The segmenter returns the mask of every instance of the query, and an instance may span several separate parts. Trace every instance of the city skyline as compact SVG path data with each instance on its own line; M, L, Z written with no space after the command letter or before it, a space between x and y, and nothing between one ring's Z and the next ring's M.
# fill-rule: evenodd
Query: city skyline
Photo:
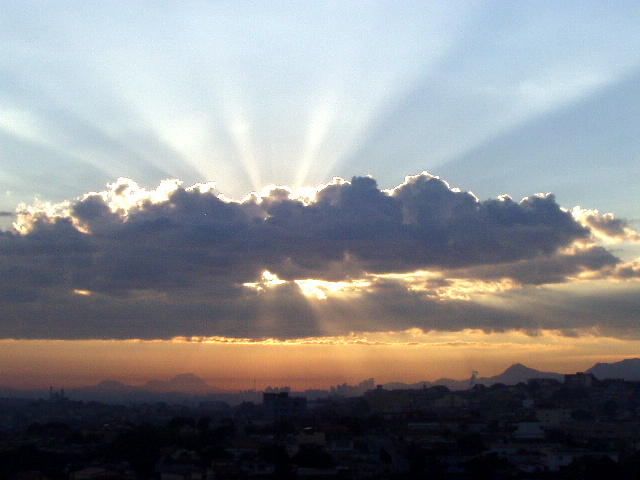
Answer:
M190 371L225 388L246 388L255 381L311 388L375 378L408 382L496 374L508 364L521 363L543 371L576 372L597 363L635 357L640 350L639 117L638 7L635 3L527 2L405 2L401 6L383 2L91 3L69 1L53 4L9 3L5 8L0 71L1 224L0 354L4 359L0 385L36 388L53 384L88 385L107 378L137 383Z

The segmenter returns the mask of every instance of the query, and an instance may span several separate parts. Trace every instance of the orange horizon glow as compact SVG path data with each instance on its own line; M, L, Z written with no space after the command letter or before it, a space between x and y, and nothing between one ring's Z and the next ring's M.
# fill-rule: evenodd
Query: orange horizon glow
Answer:
M181 373L192 373L206 381L214 389L232 391L289 386L294 390L327 389L331 386L346 383L353 385L372 376L378 384L396 381L411 383L448 378L462 380L470 377L472 371L477 370L484 377L497 375L516 362L535 369L560 373L573 373L587 369L598 362L613 362L637 356L640 341L621 340L585 333L579 340L551 331L543 331L534 336L519 332L489 333L473 330L458 332L424 332L418 329L406 331L358 334L341 337L325 337L290 340L263 339L259 340L210 337L177 338L166 340L0 340L0 352L5 360L0 377L0 385L23 389L42 389L51 386L70 388L93 385L107 379L133 385L142 385L152 379L169 379Z

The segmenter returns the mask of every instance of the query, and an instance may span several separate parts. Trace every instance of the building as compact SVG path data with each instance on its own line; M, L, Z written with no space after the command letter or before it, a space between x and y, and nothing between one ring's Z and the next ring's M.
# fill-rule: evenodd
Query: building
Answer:
M537 408L535 411L535 418L540 423L543 428L553 428L557 427L563 423L571 421L572 418L570 409L562 408Z
M595 378L593 374L587 373L579 372L575 374L565 374L564 379L564 383L566 386L573 387L587 388L593 386L595 382Z
M285 391L277 393L267 392L263 393L263 407L265 416L271 420L278 420L302 416L306 413L307 401L305 397L289 397L289 392Z

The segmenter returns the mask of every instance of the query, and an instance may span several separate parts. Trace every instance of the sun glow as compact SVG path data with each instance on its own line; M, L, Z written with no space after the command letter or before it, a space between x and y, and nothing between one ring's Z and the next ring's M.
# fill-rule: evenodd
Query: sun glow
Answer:
M443 272L429 271L417 271L412 273L402 274L378 274L371 277L381 281L389 280L401 283L410 291L422 293L430 297L441 300L471 300L478 296L485 296L520 288L520 284L512 279L506 278L491 281L487 280L478 280L470 278L456 278Z
M263 187L258 191L254 191L241 198L240 203L244 203L253 202L259 205L269 198L284 198L291 200L300 201L303 205L307 206L316 201L318 194L326 188L337 185L342 185L349 182L342 177L334 176L331 181L325 183L321 183L317 186L302 186L293 188L285 185L277 184L270 184ZM217 197L228 202L236 201L220 193Z
M256 378L260 389L273 384L288 385L295 389L324 388L345 382L352 384L373 376L377 383L396 381L413 382L443 378L467 379L471 371L478 369L483 377L500 373L511 364L519 362L540 370L570 373L581 371L600 361L617 361L637 355L640 342L602 336L594 331L575 331L581 342L563 332L544 330L531 335L521 331L487 332L470 328L455 332L431 331L413 328L401 331L351 333L347 335L280 340L271 338L259 339L220 337L177 337L165 340L156 339L104 340L0 340L0 353L6 361L0 374L0 383L29 388L46 388L51 385L62 385L66 388L95 384L107 378L135 384L143 384L151 378L165 378L190 371L216 387L233 390L252 388Z
M500 293L515 289L520 288L519 284L511 279L505 278L497 281L484 281L468 279L452 279L449 285L434 289L437 297L443 299L470 300L475 296L479 295L484 296Z
M288 283L284 280L280 280L277 275L273 274L266 269L262 274L262 280L258 282L248 282L243 284L243 286L254 289L258 291L264 291L268 288Z
M294 281L298 285L305 296L314 296L320 300L326 300L329 295L340 293L344 294L350 292L358 292L371 286L371 282L363 280L357 280L349 282L332 282L309 279Z
M359 292L371 286L371 282L366 280L340 281L334 282L312 279L297 279L290 282L285 280L281 280L277 275L265 270L262 274L262 279L258 282L248 282L243 284L243 286L254 289L261 292L267 289L281 285L295 283L306 297L311 297L320 300L326 300L330 295L341 294L346 294L352 292Z
M346 345L448 347L504 348L519 349L574 350L575 338L579 337L589 344L624 344L624 341L604 336L595 329L575 329L571 332L547 329L537 331L533 333L520 330L511 330L491 332L469 328L458 331L425 330L415 327L406 330L394 331L374 331L352 332L347 335L337 335L284 339L270 338L259 339L212 336L174 337L167 342L179 344L259 345L268 346L323 345ZM156 342L159 340L135 340L139 342Z

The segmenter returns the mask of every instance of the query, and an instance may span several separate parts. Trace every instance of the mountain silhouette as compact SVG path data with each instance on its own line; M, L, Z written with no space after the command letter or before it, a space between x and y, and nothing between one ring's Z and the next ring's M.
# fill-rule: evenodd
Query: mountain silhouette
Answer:
M487 378L481 378L476 380L476 383L480 383L486 385L490 385L498 383L513 385L522 382L526 382L531 379L538 378L548 378L563 381L564 375L556 373L540 371L518 363L509 367L501 374Z
M191 394L197 394L216 393L220 391L209 385L203 380L192 373L177 374L177 376L167 381L157 380L152 380L146 383L144 387L147 390L154 392L168 393L169 392L177 392Z
M490 386L499 383L507 385L513 385L533 379L540 378L545 378L554 379L562 382L565 375L552 372L545 372L534 369L518 363L509 367L501 374L490 377L477 377L473 383L481 385ZM445 386L451 390L465 390L469 388L471 383L471 379L462 380L458 380L447 378L441 378L433 382L422 382L411 384L404 384L400 382L395 382L383 385L386 389L399 388L403 388L412 389L433 386Z
M105 380L92 387L84 387L87 388L91 388L96 391L119 392L124 392L135 391L139 390L139 387L129 385L113 380Z
M182 373L168 380L152 380L141 386L135 386L112 380L105 380L95 385L76 388L67 390L68 397L75 400L94 400L123 403L130 402L152 402L156 401L181 402L195 398L210 398L215 394L233 395L229 392L225 392L210 385L192 373ZM490 377L476 377L473 384L489 386L499 383L507 385L512 385L538 378L549 378L563 382L564 374L540 371L516 362L500 374ZM640 381L640 358L632 358L612 363L598 363L586 371L600 380L607 379L621 379L629 381ZM460 380L442 378L433 382L425 381L409 384L401 382L391 382L382 386L386 389L415 389L443 385L452 390L467 390L471 383L470 379ZM48 398L49 390L24 391L0 385L0 397L9 398Z
M606 379L621 379L629 381L640 381L640 358L634 358L612 363L598 363L585 372L592 374L599 380Z
M191 373L184 373L166 381L162 380L152 380L141 386L134 386L111 380L105 380L95 385L68 390L70 398L82 400L98 400L113 402L151 402L156 401L179 402L194 396L204 397L210 394L220 393L220 390L209 385L202 379Z

